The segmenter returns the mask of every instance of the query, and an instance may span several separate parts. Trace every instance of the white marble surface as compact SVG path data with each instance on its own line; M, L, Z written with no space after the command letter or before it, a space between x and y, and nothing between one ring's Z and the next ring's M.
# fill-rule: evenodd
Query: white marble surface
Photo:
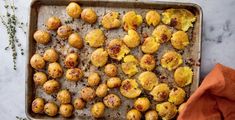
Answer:
M203 9L204 18L203 20L204 24L202 46L202 76L206 75L213 67L217 63L221 63L230 67L235 68L235 15L235 0L225 0L221 2L221 0L191 0L193 2L198 3ZM17 71L13 70L11 54L10 51L5 51L4 49L8 43L6 31L1 23L0 25L0 37L1 35L0 43L1 41L0 48L0 118L3 120L11 120L16 119L16 116L25 117L25 112L24 108L25 104L24 100L25 96L25 64L26 56L19 56L17 60ZM15 0L15 3L18 8L16 12L19 19L24 22L27 22L28 18L29 6L30 0ZM23 32L19 32L18 37L24 48L26 44L26 36ZM4 6L3 8L4 1L0 0L0 14L2 15L5 11ZM189 2L190 0L174 0L177 1ZM28 49L24 49L26 54ZM169 0L167 1L173 1Z

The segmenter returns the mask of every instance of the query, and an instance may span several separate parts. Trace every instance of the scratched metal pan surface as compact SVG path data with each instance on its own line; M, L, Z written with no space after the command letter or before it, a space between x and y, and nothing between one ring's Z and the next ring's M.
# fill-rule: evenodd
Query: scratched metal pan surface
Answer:
M60 56L59 62L63 65L63 60L67 53L72 52L78 52L80 56L80 63L78 67L82 69L85 73L83 80L76 83L67 81L64 76L59 80L61 84L61 89L68 89L72 94L72 98L78 97L80 89L86 86L86 80L89 73L96 70L102 77L102 82L106 81L108 77L103 72L103 68L96 68L90 64L89 56L94 49L85 44L82 50L78 50L68 46L67 41L58 41L54 32L50 31L52 35L52 41L47 45L38 45L33 39L33 33L38 29L46 29L44 22L51 16L56 16L60 18L63 24L67 23L70 26L84 38L85 34L92 29L99 28L103 30L107 38L106 43L114 38L122 38L126 33L122 28L106 31L100 24L101 19L104 14L110 11L118 11L120 14L120 20L127 11L133 10L144 17L148 10L153 9L161 13L164 10L168 8L185 8L191 11L196 17L196 21L193 28L187 31L190 37L190 45L183 51L179 51L182 55L184 59L184 65L191 65L194 73L193 82L189 87L185 87L187 94L187 98L192 94L199 85L200 73L201 42L202 18L202 10L198 5L190 3L168 2L151 1L141 0L143 1L133 0L124 1L126 0L110 1L98 0L94 1L84 0L32 0L30 10L29 20L28 49L29 54L28 54L26 78L26 115L31 119L52 119L44 114L34 114L31 110L31 103L35 97L41 97L48 101L55 101L59 105L58 101L56 99L56 94L48 95L44 93L41 87L35 87L33 80L33 75L35 71L32 68L29 63L31 57L34 53L38 53L42 55L47 48L54 48L59 52ZM96 12L99 17L95 25L86 24L80 19L76 19L71 22L67 22L72 20L66 13L65 8L69 3L70 1L74 1L81 5L82 8L92 7ZM113 89L108 92L110 93L114 93L121 97L122 104L119 108L114 110L106 108L105 115L102 119L110 120L112 119L121 120L125 119L126 112L131 109L133 105L133 100L127 99L120 94L118 89ZM173 73L162 68L159 62L160 58L165 51L173 49L169 42L166 44L161 46L158 52L154 54L155 59L157 59L157 66L155 72L159 78L159 82L167 82L171 87L175 86L173 79ZM86 108L82 110L74 110L74 115L69 119L82 119L80 120L92 119L90 112L90 106L97 101L103 101L99 98L97 98L91 102L87 103ZM155 27L148 27L144 22L137 30L141 35L143 42L143 35L150 35L154 28ZM132 52L139 60L143 54L139 48L135 48ZM128 78L120 71L120 63L109 60L118 66L119 66L119 71L118 76L122 79ZM144 92L140 95L148 96L152 103L151 108L154 109L156 104L148 94L148 93ZM59 115L52 118L60 119L64 119ZM138 77L138 74L133 77ZM42 70L46 72L46 69Z

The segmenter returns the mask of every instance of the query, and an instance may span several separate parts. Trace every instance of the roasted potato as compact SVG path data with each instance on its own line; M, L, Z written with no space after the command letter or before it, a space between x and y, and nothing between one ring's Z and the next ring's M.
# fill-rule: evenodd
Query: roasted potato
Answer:
M57 92L58 91L60 87L60 83L58 81L51 79L53 80L49 80L43 84L43 88L44 90L47 94L51 94Z
M110 12L105 15L104 16L102 19L101 24L102 24L104 28L109 29L117 28L121 26L121 21L117 18L119 18L119 13L117 12Z
M57 105L53 102L48 102L50 103L46 103L44 107L44 113L47 114L47 115L52 117L53 116L57 115L58 111L58 109Z
M64 40L68 38L72 33L73 31L71 27L67 25L62 25L64 26L60 26L57 31L57 35L62 39Z
M157 52L158 48L159 50L160 44L154 37L147 37L144 41L141 47L141 50L145 53L149 54L153 54L153 53Z
M107 64L105 67L104 71L107 76L112 77L116 76L118 72L116 71L118 71L117 67L113 64Z
M160 15L157 11L153 10L151 10L147 12L145 19L146 19L146 23L150 26L151 25L156 26L160 23L161 17L160 19Z
M71 94L68 90L64 89L65 90L60 90L57 94L57 100L62 104L67 104L71 102Z
M44 54L43 57L44 60L52 63L52 62L56 62L58 60L59 56L55 49L51 48L49 49L47 49Z
M186 66L184 67L180 67L175 70L174 75L174 80L178 86L183 87L188 85L192 83L193 74L192 69Z
M96 96L95 90L93 88L89 87L85 87L81 89L80 94L81 98L86 101L90 101L93 100Z
M128 46L126 47L133 48L137 47L140 43L140 36L139 35L135 30L129 29L128 31L128 35L125 35L123 39L123 42Z
M138 81L142 87L146 90L151 91L154 87L154 86L158 84L158 79L156 75L155 74L155 73L147 71L143 72L139 75L138 80Z
M110 94L108 95L103 98L103 102L105 105L106 106L109 108L110 108L114 109L119 107L121 104L121 99L119 98L120 97L114 94Z
M80 110L84 108L86 104L81 98L76 98L73 103L75 109L76 109Z
M81 5L76 4L78 3L72 2L66 7L66 11L69 16L73 18L79 18L82 11L81 7L79 6Z
M83 20L88 23L93 24L95 23L98 17L97 16L96 12L91 8L87 8L83 10L81 14L81 16L82 20Z
M58 78L62 77L63 73L63 70L60 64L56 62L52 62L54 63L50 63L48 66L48 75L53 78Z
M33 75L33 79L36 86L41 86L47 81L47 77L45 73L43 72L37 72Z
M183 103L179 106L178 111L180 113L181 113L185 107L186 103Z
M172 89L169 94L169 97L168 101L176 105L178 105L184 102L185 97L186 95L186 93L182 88L176 87Z
M73 68L77 66L79 61L79 55L76 53L69 53L66 57L64 61L64 66L67 68Z
M149 54L144 54L140 60L140 67L148 71L150 71L154 70L156 63L154 58L155 57Z
M123 26L124 30L128 31L130 29L136 30L138 26L140 26L142 24L143 20L141 15L136 14L136 12L134 11L130 11L128 12L124 15L122 19L123 23Z
M169 51L165 53L164 54L162 57L160 62L161 62L162 67L168 69L170 71L174 70L175 69L183 63L182 56L176 52L174 51Z
M61 104L61 107L60 105L59 111L60 115L67 118L67 117L71 117L73 113L73 106L70 104Z
M43 113L44 105L44 100L43 99L38 97L39 98L37 98L33 100L31 108L34 113Z
M122 71L127 75L130 77L136 75L134 74L138 73L138 67L137 69L138 61L133 55L128 55L126 56L125 56L123 61L124 61L121 65Z
M95 48L103 46L104 43L106 38L105 37L105 36L102 30L100 29L94 29L92 30L86 34L85 39L85 40L91 47L95 47Z
M124 44L122 40L118 39L114 39L110 41L107 48L107 51L110 57L119 61L127 54L130 52L130 49Z
M174 48L181 50L185 48L185 47L189 45L189 41L188 34L186 32L182 31L178 31L174 33L173 34L171 39L171 43Z
M138 97L141 93L141 89L139 88L137 83L135 79L127 79L123 81L122 82L120 89L120 93L124 96L128 98L134 98Z
M97 67L101 67L105 65L107 63L108 59L108 54L103 48L99 48L94 51L93 52L91 55L91 61L93 65Z
M70 81L78 81L82 79L83 75L83 71L81 69L77 68L70 68L72 69L68 69L66 72L66 79Z
M75 48L80 49L83 47L83 41L81 36L77 33L73 33L69 36L68 41L69 45Z
M61 22L59 18L55 16L50 17L47 21L46 24L48 30L54 30L58 29L61 25Z
M31 57L30 62L30 63L33 68L39 70L37 69L41 69L44 68L45 64L45 62L43 58L43 57L38 54L35 54Z
M150 110L146 112L145 115L145 120L158 120L158 113L154 110Z
M126 119L127 120L141 120L142 115L141 114L138 110L134 109L131 109L131 110L127 112Z
M94 87L92 86L96 86L100 83L101 79L98 73L94 72L89 75L87 80L89 80L87 82L89 86Z
M175 105L169 102L164 102L156 105L156 109L158 113L162 118L164 120L169 120L173 118L174 118L177 113L177 109Z
M108 92L108 88L106 84L102 83L104 84L100 84L97 88L96 91L96 95L99 97L105 97L106 96Z
M107 80L107 84L108 88L116 88L120 86L121 86L121 82L122 82L120 78L118 77L112 77Z
M169 86L165 83L161 83L157 85L152 89L152 92L151 90L150 95L152 95L154 100L158 102L160 102L166 100L168 97L170 90Z
M152 36L155 37L156 40L158 40L158 42L163 43L165 43L170 40L170 39L172 35L172 31L165 25L160 25L156 27L152 33Z
M105 105L101 102L97 102L99 103L95 103L91 108L91 113L93 117L98 118L103 117L105 110Z
M142 98L138 98L134 103L134 108L138 110L139 111L143 112L149 109L151 103L150 103L149 99L145 97L140 97Z
M38 43L42 44L46 44L51 40L51 36L50 36L49 32L42 30L37 30L34 34L33 36L35 41Z

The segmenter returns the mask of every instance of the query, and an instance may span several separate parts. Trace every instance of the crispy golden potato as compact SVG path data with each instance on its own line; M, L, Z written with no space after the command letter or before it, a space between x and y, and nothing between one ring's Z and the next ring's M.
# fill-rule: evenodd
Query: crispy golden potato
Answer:
M73 33L69 36L68 41L69 45L75 48L80 49L83 47L83 43L82 38L78 33Z
M66 68L75 68L78 64L79 59L79 55L76 53L69 53L66 57L64 61L64 64Z
M142 115L141 114L138 110L134 109L131 109L131 110L127 112L126 119L127 120L141 120Z
M37 69L41 69L44 68L45 64L45 62L43 58L43 57L38 54L35 54L31 57L30 62L30 63L33 68L39 70Z
M48 66L48 75L53 78L58 78L62 77L63 73L63 70L60 64L56 62L52 62L54 63L50 63Z
M79 18L81 13L82 13L82 9L81 9L80 5L76 4L78 3L72 2L66 7L66 11L69 16L73 18Z
M104 84L100 84L97 88L96 91L96 95L99 97L105 97L106 96L108 92L108 88L106 84L102 83Z
M149 54L144 54L140 60L140 67L148 71L150 71L154 70L156 64L156 60L155 62L154 56L153 56Z
M122 71L127 75L130 77L136 74L137 72L138 74L138 67L137 69L138 61L133 55L126 55L128 56L124 57L124 63L121 64Z
M88 102L89 101L93 100L96 96L95 90L93 88L89 87L85 87L81 89L80 94L81 98L86 101Z
M55 16L50 17L47 21L46 24L48 30L54 30L58 29L61 25L61 22L59 18Z
M82 20L83 20L88 23L93 24L95 23L97 19L97 15L95 11L91 8L87 8L83 10L81 14L81 16Z
M94 104L91 108L91 115L96 118L100 118L103 117L105 110L105 106L102 102L98 102Z
M140 36L139 35L135 30L129 29L128 31L128 35L125 35L123 39L123 42L128 46L126 47L133 48L137 47L140 43Z
M53 79L52 80L48 80L48 81L44 83L43 87L44 91L48 94L51 94L57 92L60 88L60 83L57 81Z
M107 96L103 98L103 102L105 105L106 106L109 108L110 108L114 109L119 107L121 104L121 99L119 98L120 97L114 94L110 94L108 95Z
M70 104L61 104L61 107L60 105L59 111L60 115L67 118L67 117L71 117L73 113L73 106Z
M33 79L36 86L41 86L47 81L47 77L45 73L43 72L37 72L33 75Z
M158 113L154 110L150 110L146 112L145 115L145 120L158 120Z
M94 66L98 67L102 67L107 63L108 59L108 54L103 48L99 48L94 51L93 52L91 55L91 61Z
M141 15L136 14L136 12L134 11L130 11L128 12L124 15L122 19L123 23L123 26L124 30L128 31L130 29L136 30L138 26L140 26L142 24L143 20Z
M44 109L44 113L47 114L47 115L52 117L53 116L57 115L58 111L58 107L57 106L54 102L50 102L46 104L45 103Z
M76 98L73 103L74 108L78 110L80 110L84 108L86 104L81 98Z
M165 83L161 83L157 85L152 89L152 91L150 93L153 97L154 100L158 102L160 102L166 100L168 97L170 90L169 86Z
M193 24L192 23L196 21L196 17L189 11L185 9L174 9L170 8L172 9L168 9L163 12L162 15L163 16L162 21L163 23L171 26L176 28L177 29L181 30L186 31L191 27L193 27Z
M120 93L125 97L130 98L134 98L138 97L141 93L141 89L139 88L137 83L135 79L127 79L123 81L122 82L120 89Z
M88 82L87 80L88 85L92 87L95 86L96 86L100 83L101 79L98 73L92 72L94 73L91 73L88 77Z
M38 43L43 44L47 44L51 39L51 38L50 34L46 31L41 30L37 30L34 34L33 36L35 41Z
M59 56L55 49L51 48L49 49L47 49L44 54L43 57L44 60L50 62L56 62L58 60Z
M165 43L170 40L170 39L172 35L172 31L165 25L160 25L156 27L152 33L152 36L156 38L155 39L159 41L161 43Z
M118 39L114 39L110 41L107 48L107 51L110 57L119 61L127 54L130 52L130 49L124 44L122 40Z
M102 30L100 29L94 29L90 31L86 34L85 39L85 41L92 47L97 47L95 48L103 46L104 43L106 38L105 37L105 36Z
M178 111L180 113L181 113L185 107L186 103L183 103L179 106Z
M175 117L177 113L177 109L175 105L169 102L164 102L156 105L156 109L158 113L162 118L164 120L169 120Z
M159 50L160 44L154 37L147 37L144 41L141 47L141 50L145 53L149 54L153 54L153 53L157 52L158 48Z
M162 67L168 69L170 71L175 69L183 63L182 56L176 52L174 51L169 51L165 53L164 54L161 59L161 63Z
M102 19L101 24L102 24L104 28L108 29L119 28L121 25L121 21L117 18L119 18L119 13L117 12L110 12L105 15L104 16Z
M145 18L148 25L150 26L151 25L155 26L159 24L160 22L160 18L161 20L160 15L157 11L153 10L149 10L151 11L148 11Z
M60 26L57 31L57 35L62 39L66 39L71 35L73 31L71 27L67 25L62 25L64 26Z
M143 112L149 109L151 103L150 102L148 99L149 98L143 97L139 98L134 102L134 108L138 110L139 111Z
M193 75L192 69L186 66L185 67L181 67L177 68L174 74L174 80L178 86L183 87L188 85L192 83L192 79Z
M71 102L71 95L69 91L65 89L64 90L60 90L57 94L57 99L60 103L61 104L67 104Z
M44 107L44 100L43 99L38 97L39 98L34 99L32 103L31 108L34 113L43 113Z
M107 80L107 84L108 88L116 88L120 86L121 86L121 82L122 82L120 78L118 77L112 77Z
M105 67L104 71L107 76L112 77L116 76L117 74L118 69L117 68L114 64L107 64Z
M139 75L138 79L140 84L145 90L149 90L149 91L153 89L154 86L158 84L158 79L156 75L155 74L155 73L147 71L144 72L143 72Z
M66 79L70 81L78 81L82 79L83 75L83 71L81 69L77 68L70 68L72 69L68 69L66 72Z
M183 31L179 31L175 32L172 36L171 41L172 46L177 49L181 50L185 48L187 45L188 47L189 41L189 39L187 33L186 33Z
M173 88L170 92L168 101L176 105L179 105L184 102L184 101L186 94L186 93L182 88L176 87L177 88Z

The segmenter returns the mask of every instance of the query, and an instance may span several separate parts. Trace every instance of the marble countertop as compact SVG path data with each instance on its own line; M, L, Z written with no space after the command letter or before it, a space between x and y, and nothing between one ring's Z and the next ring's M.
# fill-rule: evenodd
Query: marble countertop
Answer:
M222 3L221 0L176 0L174 1L190 2L190 1L198 4L202 7L203 11L203 28L202 51L202 57L201 62L202 70L201 72L202 78L211 70L216 63L220 63L230 67L235 68L235 15L235 0L224 0ZM11 52L4 50L8 43L7 37L6 30L0 22L1 43L0 46L0 102L0 118L4 120L11 120L16 119L16 116L25 117L25 80L25 64L27 52L26 53L27 49L24 49L26 55L18 56L17 61L17 70L14 72L12 64ZM28 18L29 6L30 0L15 0L15 4L18 8L16 14L20 21L27 22ZM25 48L27 39L25 34L23 32L19 32L17 35L21 43L23 48ZM0 16L5 12L4 6L4 1L0 0ZM172 1L174 0L167 0Z

